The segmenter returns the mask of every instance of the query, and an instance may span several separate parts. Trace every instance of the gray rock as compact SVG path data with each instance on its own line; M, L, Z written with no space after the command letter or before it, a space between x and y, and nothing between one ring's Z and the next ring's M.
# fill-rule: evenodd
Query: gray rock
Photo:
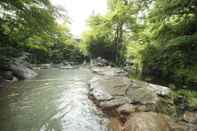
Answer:
M99 106L105 109L110 108L112 108L120 106L125 104L129 104L130 103L130 99L126 97L117 97L113 99L112 100L100 102Z
M94 89L88 94L94 97L97 101L102 101L111 100L113 97L106 91L102 88L98 88Z
M130 80L126 77L100 77L98 76L94 78L90 81L90 90L93 91L99 89L99 90L103 90L103 92L106 92L112 96L121 96L125 95L125 93L130 84Z
M166 87L145 82L136 80L132 80L131 84L126 93L126 95L130 98L133 103L150 104L156 104L159 100L159 96L169 96L171 91L168 87Z
M169 95L171 91L168 87L166 87L154 84L147 83L147 88L152 91L156 94L160 96L169 96Z
M3 74L3 78L7 80L12 80L13 78L14 77L12 72L10 71L5 71Z
M168 96L170 94L171 90L167 87L159 85L149 83L142 81L136 80L132 80L132 87L137 87L138 88L145 87L152 91L156 94L162 96Z
M132 106L132 109L130 104L135 104L135 111L137 112L152 111L156 111L162 113L168 114L169 113L174 114L175 110L174 106L171 105L173 105L173 101L171 100L170 95L171 90L168 88L163 86L152 84L146 82L135 80L130 80L128 77L124 76L114 75L112 72L112 75L99 75L93 78L90 82L90 95L93 96L94 100L96 100L96 104L103 108L107 108L118 107L123 105L124 109L121 109L122 107L119 109L123 111L123 110L129 114L134 110ZM95 71L100 70L97 72L107 72L107 69L102 67L97 67L99 68L95 68L94 67ZM124 105L129 103L129 106ZM166 98L165 101L162 99ZM99 71L102 70L104 71ZM166 96L168 97L163 97ZM171 109L170 111L168 110Z
M176 114L176 108L174 104L173 97L172 98L170 94L171 90L169 88L158 85L152 84L146 82L134 80L132 80L131 84L126 93L127 96L131 99L131 103L134 104L138 104L145 105L146 108L142 110L140 108L140 111L154 111L162 113L169 115L173 115L172 116Z
M126 76L129 74L127 73L123 70L119 68L114 68L109 66L105 66L103 67L92 67L91 70L94 71L92 72L100 75L109 76Z
M149 104L155 104L157 103L159 99L157 95L152 91L144 87L142 88L136 88L138 89L129 88L126 94L131 100L132 103Z
M2 78L0 78L0 88L8 87L9 85L19 80L17 78L13 76L12 79L13 80L9 80Z
M129 98L125 96L125 93L130 84L130 80L126 77L112 77L106 76L108 77L100 76L96 76L98 77L94 77L90 82L90 95L94 97L99 104L100 107L105 108L110 108L122 105L128 103L130 103L130 99Z
M19 64L12 64L11 66L10 64L10 69L11 69L14 75L20 79L30 79L36 76L38 74L36 73L32 70L23 65Z
M125 104L121 106L116 109L119 114L130 114L136 112L136 106L131 104Z
M99 82L101 78L99 77L95 77L91 80L90 81L90 90L89 95L93 96L97 101L111 100L113 98L111 94L106 91L105 88L103 88L101 84Z

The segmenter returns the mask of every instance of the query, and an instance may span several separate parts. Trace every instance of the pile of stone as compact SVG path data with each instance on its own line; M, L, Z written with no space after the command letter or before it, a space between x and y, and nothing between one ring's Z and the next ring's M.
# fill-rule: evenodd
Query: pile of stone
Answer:
M173 99L171 91L168 87L161 86L137 80L130 80L127 76L127 74L123 72L119 69L108 67L95 67L91 70L97 74L92 80L91 79L89 85L90 89L89 92L89 96L95 103L95 104L111 117L112 117L112 121L109 127L114 131L197 131L197 126L193 123L196 123L197 115L193 119L193 115L185 115L184 119L175 121L174 116L176 116L176 106Z

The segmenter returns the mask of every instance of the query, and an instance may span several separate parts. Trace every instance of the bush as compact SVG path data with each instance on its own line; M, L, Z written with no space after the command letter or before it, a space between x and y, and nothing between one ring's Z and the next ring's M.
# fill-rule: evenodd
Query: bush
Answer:
M197 83L197 34L193 34L195 35L181 36L176 38L172 40L168 41L166 45L157 44L157 47L153 44L146 47L143 52L143 75L147 76L151 76L154 79L162 79L166 81L168 83L174 82L179 87L185 87L196 88L195 86Z

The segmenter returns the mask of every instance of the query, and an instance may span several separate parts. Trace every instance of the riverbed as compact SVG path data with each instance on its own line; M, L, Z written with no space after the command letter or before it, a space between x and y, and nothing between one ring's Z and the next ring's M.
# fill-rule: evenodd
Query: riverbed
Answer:
M38 71L39 75L35 78L30 80L20 81L13 84L8 88L4 88L0 89L0 131L107 131L106 124L108 120L102 112L98 109L96 107L91 100L88 99L88 83L91 78L95 75L86 67L81 67L73 69L57 69L59 68L42 69Z

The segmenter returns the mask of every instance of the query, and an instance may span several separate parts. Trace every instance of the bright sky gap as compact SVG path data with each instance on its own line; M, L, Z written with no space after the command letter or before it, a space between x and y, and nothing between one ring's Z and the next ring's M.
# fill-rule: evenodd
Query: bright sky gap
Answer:
M71 33L76 37L80 37L81 33L85 31L86 29L86 22L89 16L90 16L94 13L95 14L104 14L107 10L107 0L51 0L53 5L58 6L60 6L66 10L67 10L69 18L71 19L71 25L70 30L71 28Z

